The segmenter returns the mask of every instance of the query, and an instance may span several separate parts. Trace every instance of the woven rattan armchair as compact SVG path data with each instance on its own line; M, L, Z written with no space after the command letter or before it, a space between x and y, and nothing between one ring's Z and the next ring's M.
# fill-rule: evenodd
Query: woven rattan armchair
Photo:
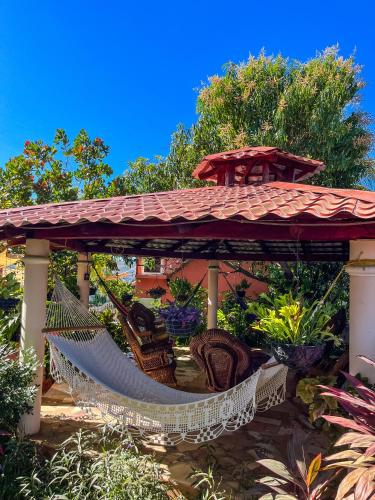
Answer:
M164 321L156 318L152 310L149 309L139 302L133 303L128 312L127 319L129 324L132 329L134 334L140 339L142 344L153 342L164 342L169 341L169 336L166 331Z
M192 357L206 375L207 387L211 392L219 392L227 390L245 379L256 369L253 365L253 358L251 350L242 342L224 330L220 329L209 329L204 333L193 338L190 344L190 352Z
M155 380L168 385L176 385L175 371L176 367L172 345L168 336L162 340L158 339L156 328L151 322L147 324L147 330L145 329L146 325L140 327L135 320L136 315L130 315L134 305L133 305L127 317L120 315L119 317L123 330L136 361L141 370Z

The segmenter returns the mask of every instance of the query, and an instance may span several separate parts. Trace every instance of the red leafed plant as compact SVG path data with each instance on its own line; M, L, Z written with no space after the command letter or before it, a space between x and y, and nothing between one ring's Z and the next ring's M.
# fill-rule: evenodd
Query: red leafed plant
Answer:
M322 457L320 453L314 457L307 463L303 446L303 442L307 440L309 436L296 431L288 445L288 466L278 460L268 459L257 460L257 462L265 467L277 476L268 476L261 478L258 482L276 492L276 495L268 494L262 496L259 500L270 500L274 498L282 500L316 500L321 499L326 492L329 485L338 472L332 473L332 471L322 471L321 467Z
M351 430L339 438L335 446L350 445L347 449L332 455L325 459L331 463L324 467L325 470L343 468L350 469L341 482L337 491L336 500L348 498L369 500L375 497L375 392L366 386L357 378L347 373L343 372L348 382L356 390L354 395L345 390L320 385L324 390L323 395L335 398L339 404L352 418L328 415L322 417L331 423ZM363 356L359 356L362 360L375 368L375 362Z

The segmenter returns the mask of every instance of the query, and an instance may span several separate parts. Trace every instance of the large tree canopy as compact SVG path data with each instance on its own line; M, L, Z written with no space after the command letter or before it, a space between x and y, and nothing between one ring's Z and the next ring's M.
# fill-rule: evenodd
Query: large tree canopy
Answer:
M82 129L71 143L64 129L57 129L52 145L44 144L41 140L25 142L23 153L9 160L4 168L0 169L0 207L4 208L73 200L80 198L88 199L107 196L108 180L113 171L104 161L110 151L101 138L90 139L86 131Z
M191 172L203 156L215 152L247 146L265 145L279 147L290 152L324 161L328 168L315 178L311 182L332 187L355 187L360 179L372 171L374 164L368 157L373 141L369 126L369 116L360 109L361 90L364 84L360 77L360 67L356 64L353 56L346 59L340 56L337 47L332 47L306 62L291 60L282 56L266 56L263 51L258 57L251 56L246 63L226 65L222 76L212 76L200 90L197 102L198 120L189 130L180 125L173 137L170 152L167 158L151 162L141 158L130 164L129 169L117 182L114 192L123 193L135 193L173 189L198 185L191 177Z

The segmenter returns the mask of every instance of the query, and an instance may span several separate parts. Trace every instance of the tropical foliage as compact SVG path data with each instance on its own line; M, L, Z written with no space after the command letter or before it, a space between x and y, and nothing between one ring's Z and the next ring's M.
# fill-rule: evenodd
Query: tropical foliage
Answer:
M123 331L120 323L116 317L116 313L110 309L106 309L99 313L95 313L98 318L105 327L113 339L123 352L129 352L129 345L126 339L126 337Z
M304 378L299 381L296 388L296 396L300 398L304 403L308 405L309 418L310 422L315 422L320 419L325 414L337 413L338 404L336 399L322 394L321 391L320 385L324 385L335 386L337 380L337 376L327 375L320 375L322 376ZM329 424L325 421L325 429Z
M375 391L365 386L361 380L349 374L344 372L347 382L354 390L354 394L344 390L325 386L321 386L324 390L321 396L333 398L351 418L328 415L323 416L324 420L348 430L335 444L336 447L347 446L346 450L328 456L326 460L329 464L325 466L325 470L336 469L347 469L347 473L340 484L336 496L336 500L341 500L349 497L353 493L355 498L366 500L372 498L375 490ZM364 357L360 356L363 361L369 364L375 369L375 362Z
M275 496L275 499L292 500L315 500L319 498L324 491L327 485L326 481L321 482L314 484L320 469L322 458L320 454L313 458L313 459L308 465L301 461L297 461L298 473L292 473L283 463L279 461L271 459L265 459L257 461L262 465L278 476L267 476L259 480L260 483L266 485L279 494ZM268 495L264 495L259 500L272 500L273 496Z
M274 298L262 293L260 301L249 304L249 311L255 314L258 319L257 323L253 327L254 329L265 333L269 341L281 344L304 345L315 345L329 340L338 341L330 332L329 323L332 316L332 306L329 304L323 304L317 301L310 305L304 304L301 298L293 296L291 292Z
M34 378L37 365L36 358L32 351L27 350L23 352L22 360L19 360L17 352L13 350L5 344L0 343L0 431L5 430L11 432L15 431L22 415L28 413L32 410L32 403L35 396L37 388L34 383Z
M22 292L21 286L14 273L10 273L5 276L0 277L0 343L5 342L11 343L12 342L18 340L20 331L21 315L21 304L20 300Z
M255 319L255 315L248 310L249 300L245 297L239 297L238 292L242 290L245 291L249 286L246 280L244 280L236 286L236 292L230 291L224 292L222 298L218 312L218 327L226 330L246 343L250 346L257 347L263 347L264 341L263 335L259 332L253 330L252 324Z
M333 477L333 474L328 472L321 473L322 458L321 454L316 455L309 463L307 461L299 433L296 433L288 444L288 466L278 460L268 459L258 460L257 462L265 467L277 476L265 476L258 481L277 493L275 496L268 494L262 496L259 500L272 500L273 498L281 500L319 500L327 490L329 484Z

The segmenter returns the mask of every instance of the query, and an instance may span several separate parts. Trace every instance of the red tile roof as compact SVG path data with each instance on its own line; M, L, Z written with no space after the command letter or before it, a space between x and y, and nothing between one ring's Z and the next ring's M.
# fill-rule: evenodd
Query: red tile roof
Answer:
M198 165L193 172L193 177L203 179L217 181L217 169L224 165L229 166L232 164L253 164L265 161L274 166L279 170L279 180L291 180L295 182L304 180L320 172L325 168L325 164L320 161L295 155L281 150L279 148L266 146L258 146L256 147L245 147L240 149L217 153L206 156Z
M277 182L256 186L247 185L230 187L216 186L158 193L118 197L106 199L88 200L0 210L0 228L11 227L75 224L88 222L93 223L99 221L117 223L128 221L145 222L210 219L245 219L253 221L264 218L293 219L307 215L323 219L337 220L342 219L375 219L375 193L356 190L331 189L307 185Z

